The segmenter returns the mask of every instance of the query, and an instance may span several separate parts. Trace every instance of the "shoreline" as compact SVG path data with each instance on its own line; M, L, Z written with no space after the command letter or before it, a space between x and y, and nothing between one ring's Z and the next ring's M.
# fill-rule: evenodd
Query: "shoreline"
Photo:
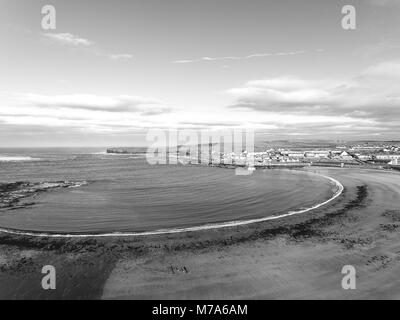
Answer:
M0 234L0 298L29 299L166 299L274 299L344 299L399 298L396 275L400 270L400 173L364 170L318 168L318 173L328 175L343 183L344 189L338 200L304 214L293 215L285 218L227 228L175 234L151 235L143 237L73 238L44 238L5 234ZM42 290L40 286L42 265L54 265L57 270L57 290ZM341 268L347 264L354 265L357 270L357 290L343 290L341 286Z
M0 233L4 233L14 235L37 237L58 238L74 238L119 237L139 237L143 236L182 233L191 232L204 230L208 230L225 228L251 224L278 219L298 214L305 213L323 206L329 203L341 195L344 189L343 185L337 180L328 176L315 173L311 173L329 180L334 183L338 190L334 192L332 197L311 207L299 210L291 211L287 212L287 213L274 216L269 216L245 220L236 220L189 227L179 228L158 229L153 231L133 232L120 232L98 233L88 233L84 234L78 233L64 233L33 231L16 229L4 228L0 226ZM279 170L288 170L286 169L280 168ZM299 172L306 172L304 171L296 171Z

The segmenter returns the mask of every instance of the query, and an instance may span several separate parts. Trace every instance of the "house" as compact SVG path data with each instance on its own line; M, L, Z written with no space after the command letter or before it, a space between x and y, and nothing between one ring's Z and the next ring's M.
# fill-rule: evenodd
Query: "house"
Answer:
M343 160L354 160L355 157L357 157L353 155L346 151L344 151L340 153L338 157Z
M304 156L304 152L302 151L288 151L287 154L288 157L293 158L303 158Z
M372 156L368 154L356 154L359 159L364 161L371 160L372 158Z
M330 154L330 151L324 150L320 150L322 151L307 151L305 152L305 156L309 158L328 158Z

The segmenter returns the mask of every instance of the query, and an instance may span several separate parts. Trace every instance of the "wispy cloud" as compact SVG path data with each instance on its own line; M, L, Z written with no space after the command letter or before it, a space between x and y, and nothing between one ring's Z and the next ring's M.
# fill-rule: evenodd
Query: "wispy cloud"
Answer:
M11 125L55 127L73 127L95 131L114 130L121 130L122 126L129 130L149 126L156 121L155 117L170 113L172 109L156 99L138 96L125 95L111 96L104 96L88 94L54 95L49 95L26 93L0 93L0 122Z
M86 47L90 46L94 44L93 42L87 39L76 36L70 33L43 33L43 36L49 39L62 45L77 46L82 46Z
M206 122L198 121L182 121L178 123L180 125L197 128L198 127L204 128L217 127L239 127L243 125L243 123L238 121L237 122L227 121L204 121Z
M85 94L63 95L52 95L54 96L31 94L26 94L22 96L26 103L36 107L57 108L80 109L96 111L117 112L135 112L143 114L154 114L166 112L166 108L162 106L161 102L155 99L136 96L125 95L113 96L104 96Z
M399 51L400 49L400 44L399 40L395 39L397 40L386 40L371 44L366 45L356 49L354 53L357 57L368 58L388 52L390 52L394 53Z
M107 55L110 59L114 60L127 59L132 59L133 57L133 55L129 54L109 54Z
M132 59L133 55L125 53L108 53L103 51L105 50L100 49L96 46L95 42L85 38L69 33L52 33L49 32L40 34L46 39L52 42L60 45L72 47L76 48L80 48L98 56L106 57L112 60L123 60Z
M203 57L196 59L176 60L172 62L175 63L180 63L182 64L187 63L191 63L209 61L213 61L234 60L245 60L249 59L266 57L287 56L303 54L304 54L308 52L307 50L301 50L297 51L286 52L268 53L257 53L244 56L233 56L211 57ZM319 51L323 51L321 50L316 50Z

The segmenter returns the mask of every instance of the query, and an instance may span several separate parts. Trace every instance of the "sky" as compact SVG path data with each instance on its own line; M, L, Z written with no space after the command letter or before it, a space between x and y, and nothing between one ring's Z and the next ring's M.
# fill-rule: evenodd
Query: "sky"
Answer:
M400 140L400 0L213 0L121 0L115 1L93 0L68 1L50 0L0 0L0 147L101 146L123 146L144 145L146 133L151 129L206 130L233 128L250 128L265 139ZM342 26L342 6L351 4L356 8L356 30L345 30ZM56 29L48 30L42 28L42 8L51 4L56 10Z

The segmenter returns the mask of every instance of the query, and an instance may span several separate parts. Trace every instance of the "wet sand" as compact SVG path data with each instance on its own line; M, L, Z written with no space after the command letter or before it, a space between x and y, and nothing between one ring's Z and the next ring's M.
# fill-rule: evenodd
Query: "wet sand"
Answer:
M303 214L247 225L177 234L119 238L56 239L0 234L0 298L52 299L56 298L155 299L346 299L395 299L400 298L397 288L400 284L397 275L400 270L400 173L365 169L327 168L312 167L307 169L336 179L342 183L345 189L339 197L327 205ZM349 263L357 269L357 290L343 290L341 286L341 268ZM55 266L57 274L57 290L43 290L41 286L41 267L49 264Z

